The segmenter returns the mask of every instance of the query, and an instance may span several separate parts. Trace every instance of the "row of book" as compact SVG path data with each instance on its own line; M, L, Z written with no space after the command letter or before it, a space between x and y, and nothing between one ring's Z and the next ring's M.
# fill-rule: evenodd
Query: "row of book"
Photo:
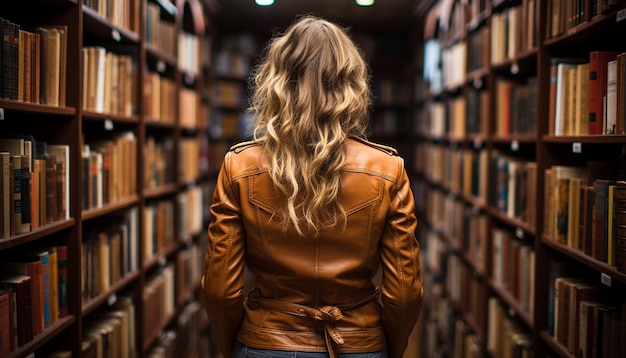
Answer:
M171 54L175 53L176 47L176 28L173 20L167 21L161 17L161 13L164 11L174 19L175 11L173 4L164 8L160 3L169 3L165 1L158 3L148 1L146 4L145 31L145 41L155 48L167 54Z
M626 53L611 51L592 51L587 58L552 58L551 63L551 69L549 127L549 133L557 136L569 135L626 134L626 110L623 102L626 97Z
M490 31L491 37L491 63L496 64L514 58L525 51L532 49L536 46L535 30L536 28L535 18L536 6L536 1L532 0L523 0L521 4L505 8L500 12L492 14Z
M486 203L489 192L487 187L489 158L487 150L481 149L463 148L453 145L445 146L427 142L416 144L415 151L415 162L416 169L423 173L428 179L434 183L446 183L447 188L453 192L473 197Z
M156 72L149 72L144 74L143 87L143 100L144 116L152 122L174 124L176 120L176 108L175 104L172 100L177 94L178 89L175 81Z
M519 307L531 316L534 312L535 270L535 254L531 242L526 242L518 238L511 232L501 228L496 228L491 236L492 246L491 254L492 260L491 276L493 285L507 291L516 301L519 305Z
M495 151L491 153L489 182L491 183L489 196L491 205L512 218L515 218L534 226L535 215L536 179L537 179L536 170L537 164L533 161L522 160L504 153Z
M586 167L554 166L546 170L545 177L546 186L545 203L546 210L544 231L546 236L616 268L619 272L626 272L626 180L616 180L614 176L607 174L611 172L610 163L588 162Z
M86 223L83 229L83 243L81 247L81 263L83 275L81 275L81 288L83 302L88 303L92 298L109 291L111 287L129 274L139 269L138 259L139 247L139 207L133 207L122 212L95 219Z
M86 210L101 207L106 204L112 203L137 193L137 139L134 133L130 131L113 133L110 137L83 139L84 143L81 155L83 175L81 176L82 182L82 209Z
M518 321L511 317L505 305L498 298L491 296L484 296L485 290L480 289L480 283L468 277L468 288L474 287L472 296L463 296L464 301L459 301L440 289L441 283L437 282L428 283L433 289L429 310L426 314L426 335L425 342L428 352L436 352L441 341L449 348L447 352L449 356L458 357L484 357L486 348L489 354L495 357L531 357L533 349L531 335L528 329ZM471 302L475 303L479 301L484 310L472 311L472 319L468 320L464 312ZM488 329L483 332L482 327Z
M0 62L2 69L0 73L0 98L24 102L57 106L65 106L65 98L67 31L66 25L27 28L0 17L0 33L2 33L2 47L0 51Z
M611 10L619 7L623 0L595 0L587 1L579 0L575 1L559 0L552 0L547 8L546 21L546 38L552 38L557 37L580 24L590 20L596 16L606 13Z
M60 144L48 144L31 136L21 135L0 137L0 240L9 238L16 235L27 233L39 227L61 220L69 219L69 146Z
M496 135L501 136L507 136L511 134L535 134L537 126L537 77L530 77L524 81L501 78L496 78L495 93L495 116L496 120L494 126Z
M26 344L60 319L68 315L67 296L67 246L36 247L20 248L2 253L0 259L0 343L0 354L4 357L8 356L10 352Z
M144 189L153 189L167 184L171 184L175 182L174 157L174 140L170 137L158 137L150 135L145 140L143 156L144 160Z
M83 322L82 326L83 330L81 346L81 357L90 358L131 358L135 356L138 350L136 346L136 308L132 298L128 296L119 296L109 306L104 307L89 315ZM60 358L63 351L57 351L46 356Z
M84 68L82 73L83 87L83 108L92 112L130 116L137 114L137 64L131 53L125 53L123 49L118 49L119 53L102 46L84 46L82 50Z
M579 357L620 357L624 355L623 339L625 326L626 302L622 297L616 297L608 294L608 288L595 281L579 277L567 277L561 276L550 283L554 285L554 301L550 303L553 314L553 337L571 353Z
M132 31L139 32L140 6L140 2L136 0L127 1L119 0L83 0L83 4L97 12L102 18L106 19L115 25Z

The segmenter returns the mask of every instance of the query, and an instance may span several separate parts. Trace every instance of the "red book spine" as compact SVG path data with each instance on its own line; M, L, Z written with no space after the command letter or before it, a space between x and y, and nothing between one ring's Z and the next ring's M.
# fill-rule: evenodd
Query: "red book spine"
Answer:
M589 116L589 135L595 135L602 134L604 113L603 103L603 99L607 91L607 65L610 60L615 59L618 53L609 51L594 51L590 53L589 62L589 92L588 96Z

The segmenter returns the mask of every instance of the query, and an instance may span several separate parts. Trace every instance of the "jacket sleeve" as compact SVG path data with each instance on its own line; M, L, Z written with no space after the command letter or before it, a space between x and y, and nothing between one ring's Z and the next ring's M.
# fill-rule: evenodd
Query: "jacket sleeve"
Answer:
M210 208L212 218L208 228L208 251L205 258L205 269L202 281L202 298L216 342L224 358L230 358L237 333L243 317L243 299L245 236L240 209L239 198L236 190L234 190L229 171L232 152L228 152L225 158L219 173L213 198L213 202Z
M414 211L414 199L407 174L402 165L403 159L399 159L401 168L397 191L393 197L383 237L381 241L381 257L383 277L381 290L383 307L382 312L382 318L388 344L390 358L401 358L408 345L408 339L418 319L421 310L423 293L418 241L415 236L417 221Z

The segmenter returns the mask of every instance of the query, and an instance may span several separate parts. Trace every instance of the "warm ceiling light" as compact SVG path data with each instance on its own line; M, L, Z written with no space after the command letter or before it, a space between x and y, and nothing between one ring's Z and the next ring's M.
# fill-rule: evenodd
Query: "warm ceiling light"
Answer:
M269 6L273 4L274 2L274 0L255 0L255 3L260 6Z
M374 0L355 0L356 4L360 6L370 6L374 4Z

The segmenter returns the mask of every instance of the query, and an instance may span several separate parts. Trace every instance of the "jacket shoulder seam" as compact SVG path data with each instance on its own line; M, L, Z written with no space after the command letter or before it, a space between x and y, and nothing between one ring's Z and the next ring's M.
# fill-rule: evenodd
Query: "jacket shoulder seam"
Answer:
M245 141L236 144L230 147L230 151L232 151L236 153L239 153L246 149L251 147L254 146L260 145L261 143L257 141Z
M383 145L378 143L375 143L360 137L350 137L353 139L368 146L381 151L391 156L398 155L398 151L394 148L390 146Z

